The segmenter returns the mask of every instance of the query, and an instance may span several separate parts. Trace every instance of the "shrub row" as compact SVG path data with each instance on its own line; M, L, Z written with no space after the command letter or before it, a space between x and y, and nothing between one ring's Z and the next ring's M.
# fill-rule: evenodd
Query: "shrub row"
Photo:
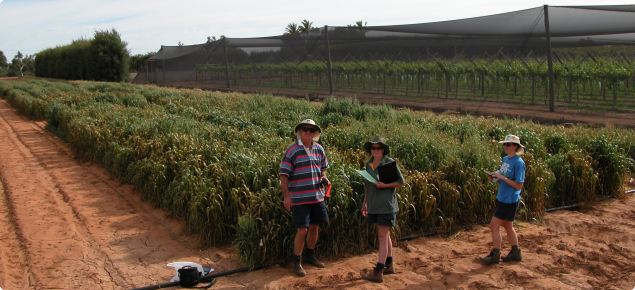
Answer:
M86 80L120 82L127 79L129 53L126 47L127 43L121 40L120 34L114 29L110 30L96 31L93 39L79 39L74 41L68 45L51 48L46 49L37 53L35 60L35 73L37 77L53 78L71 80Z

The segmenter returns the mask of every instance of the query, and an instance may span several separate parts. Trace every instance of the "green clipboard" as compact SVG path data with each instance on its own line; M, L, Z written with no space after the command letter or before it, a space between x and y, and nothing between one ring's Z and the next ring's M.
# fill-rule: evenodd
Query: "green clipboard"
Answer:
M363 177L370 182L375 183L378 181L365 170L354 170Z

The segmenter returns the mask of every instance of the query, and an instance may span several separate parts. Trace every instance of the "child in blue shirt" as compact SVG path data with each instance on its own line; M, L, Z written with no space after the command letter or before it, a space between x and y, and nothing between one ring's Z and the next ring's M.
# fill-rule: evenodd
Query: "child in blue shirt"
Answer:
M488 173L488 180L499 182L499 188L496 200L496 204L493 217L490 223L490 229L492 234L493 244L493 249L488 256L479 258L487 265L495 263L499 263L501 259L505 262L510 261L522 261L521 252L518 246L518 238L513 226L516 214L520 204L520 195L525 179L525 163L520 157L524 152L525 146L520 143L520 138L515 135L507 135L504 140L499 142L504 145L504 150L507 155L503 159L500 170ZM508 240L512 248L510 252L507 256L502 256L500 251L502 240L500 233L500 226L504 227L507 233Z

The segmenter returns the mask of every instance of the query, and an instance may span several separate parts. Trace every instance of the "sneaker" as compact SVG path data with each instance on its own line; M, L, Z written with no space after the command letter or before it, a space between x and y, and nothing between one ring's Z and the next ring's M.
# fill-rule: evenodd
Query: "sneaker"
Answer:
M489 255L485 257L480 257L480 260L486 265L490 265L496 263L500 263L500 261L501 255L500 250L492 250Z
M518 261L518 262L522 261L521 250L519 249L515 250L514 249L510 250L509 254L504 256L501 256L501 260L504 262L514 261Z

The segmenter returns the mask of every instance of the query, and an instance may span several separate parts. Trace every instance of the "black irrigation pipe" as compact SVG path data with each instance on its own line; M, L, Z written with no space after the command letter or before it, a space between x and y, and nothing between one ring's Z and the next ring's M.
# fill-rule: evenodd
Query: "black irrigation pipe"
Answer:
M131 289L132 290L142 290L159 289L173 287L178 286L180 285L180 281L174 281L176 282L171 282L154 285Z
M257 265L253 267L246 267L218 273L210 274L200 277L200 282L212 282L214 285L214 278L220 277L237 273L250 271L251 270L259 270L264 268L264 265ZM159 289L177 286L181 285L179 280L174 282L165 283L154 285L138 288L130 289L133 290L142 290Z
M421 237L428 237L433 236L437 234L437 232L430 232L428 233L420 234L407 236L397 239L397 241L407 241ZM576 210L580 208L580 204L575 204L573 205L565 206L561 207L553 208L545 210L545 212L551 212L559 210ZM609 196L607 197L599 200L602 201L608 199L614 198L613 196ZM635 191L635 190L625 191L626 194L634 193ZM479 224L483 224L485 223L481 223Z
M549 209L546 209L545 212L547 213L560 210L578 210L580 206L578 205L580 204L575 204L567 206L553 208Z
M553 208L545 210L545 212L551 212L559 210L577 210L581 207L580 206L579 204L575 204L573 205L565 206L561 207ZM604 198L599 199L601 200L599 201L603 201L605 200L615 198L612 196L608 196ZM627 191L624 193L629 194L635 192L635 190L629 190L631 191Z
M421 237L429 237L437 234L437 232L430 232L428 233L420 234L416 235L412 235L399 238L397 241L407 241Z

